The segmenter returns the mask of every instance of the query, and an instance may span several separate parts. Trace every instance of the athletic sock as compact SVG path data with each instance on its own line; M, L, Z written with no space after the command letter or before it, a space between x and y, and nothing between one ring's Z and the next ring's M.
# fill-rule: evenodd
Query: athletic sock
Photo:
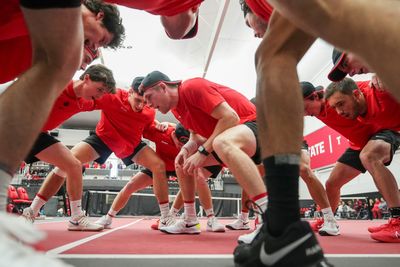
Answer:
M288 155L283 155L267 157L263 160L266 176L265 175L267 190L268 188L268 202L266 216L266 224L271 235L276 236L280 236L289 225L300 220L299 193L299 155L290 154Z
M169 212L169 202L164 202L166 203L159 203L160 213L161 213L161 217L165 217L168 216Z
M180 210L181 209L177 209L173 207L172 207L170 211L170 214L174 216L178 215L177 214Z
M82 210L81 200L80 199L78 200L70 201L71 213L71 217L75 217L81 215L82 215L83 211Z
M214 217L214 213L213 208L209 208L211 209L205 209L206 216L209 218L212 217Z
M240 219L244 221L248 221L249 217L249 212L245 211L241 211L240 218Z
M193 201L191 202L184 202L184 206L185 220L188 221L192 222L193 221L197 221L196 210L195 206L195 202Z
M39 194L37 194L32 201L30 207L32 210L34 215L36 216L42 207L47 203L48 199L45 197Z
M321 210L323 214L324 220L326 220L328 216L329 217L335 219L334 215L332 211L331 207L326 207L328 208L321 209Z
M265 211L267 207L268 199L267 193L265 192L263 193L258 195L252 198L252 200L255 204L254 209L257 217L256 221L256 225L261 225L263 222L263 216L262 216Z
M7 202L8 194L8 187L12 179L12 176L7 172L0 169L0 211L6 211Z
M115 210L111 208L110 209L107 214L106 217L109 217L114 218L118 212L118 211Z

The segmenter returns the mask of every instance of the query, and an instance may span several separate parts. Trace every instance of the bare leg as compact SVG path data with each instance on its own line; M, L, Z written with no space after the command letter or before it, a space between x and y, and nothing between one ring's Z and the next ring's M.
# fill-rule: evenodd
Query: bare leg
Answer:
M148 186L153 184L153 182L152 178L147 175L147 174L140 172L133 176L132 178L124 187L118 194L116 198L114 200L111 207L114 211L118 212L125 207L125 206L129 200L132 194Z
M13 173L28 152L46 119L54 101L79 67L82 52L83 38L81 12L80 8L46 9L35 10L22 8L32 41L33 57L32 67L18 78L0 97L0 114L4 114L0 118L0 152L0 163L8 172Z
M348 165L338 162L337 162L334 167L326 183L326 190L331 207L334 212L335 212L338 206L340 199L340 190L342 186L349 182L353 179L360 174L360 171L353 168Z
M302 151L301 156L300 175L306 184L312 198L321 208L321 209L330 208L330 205L326 191L322 184L312 171L309 164L310 164L310 158L307 152Z
M400 195L398 185L394 176L390 170L383 164L390 160L390 153L391 145L388 143L381 140L370 140L364 148L360 154L360 158L365 168L370 172L379 191L387 202L389 208L400 207Z

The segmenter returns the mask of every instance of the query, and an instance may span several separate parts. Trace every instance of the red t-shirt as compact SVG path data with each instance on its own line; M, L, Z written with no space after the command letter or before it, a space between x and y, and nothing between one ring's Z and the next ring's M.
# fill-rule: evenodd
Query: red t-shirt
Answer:
M7 3L2 5L2 14L0 17L0 60L1 64L0 79L0 83L4 83L14 79L31 66L32 54L31 43L29 35L22 12L19 5L19 0L9 0Z
M373 124L383 129L388 129L398 131L400 130L400 105L397 101L389 92L385 91L377 90L369 86L370 81L356 82L362 92L365 98L367 106L367 112L362 116L358 116L358 120L363 123Z
M173 126L169 126L167 130L164 132L157 130L154 123L143 132L143 137L148 139L154 142L156 146L156 152L165 163L166 167L166 171L175 171L175 167L174 162L176 157L179 152L179 150L176 146L171 136L175 129Z
M134 112L128 100L128 92L118 88L116 94L111 94L105 95L98 100L96 100L97 108L102 109L100 120L96 127L96 133L103 142L120 158L124 158L132 154L134 150L141 140L143 131L152 124L155 118L155 110L147 106L143 108L142 112Z
M198 5L200 5L203 0L106 0L106 2L113 3L131 8L145 11L155 15L170 16L176 15L188 10Z
M259 17L263 19L264 21L269 22L269 20L272 14L274 8L265 0L246 0L247 5L248 5L253 12L255 14Z
M95 109L95 104L93 100L88 100L81 98L77 98L77 97L73 89L73 82L72 80L62 92L55 102L52 109L47 121L41 131L46 131L51 130L55 128L72 116L77 113L87 111L91 111Z
M361 150L366 144L370 138L377 130L375 126L362 123L355 119L347 119L339 115L336 110L328 106L327 102L323 107L323 108L320 114L316 117L323 122L329 127L335 130L348 139L349 139L351 148L357 150Z
M194 78L182 82L178 87L179 100L177 106L171 110L177 119L183 124L186 129L190 129L194 132L208 138L213 132L218 121L211 116L212 111L220 104L223 102L227 102L236 112L240 118L240 123L256 120L256 108L248 99L238 92L228 87L214 83L202 78Z

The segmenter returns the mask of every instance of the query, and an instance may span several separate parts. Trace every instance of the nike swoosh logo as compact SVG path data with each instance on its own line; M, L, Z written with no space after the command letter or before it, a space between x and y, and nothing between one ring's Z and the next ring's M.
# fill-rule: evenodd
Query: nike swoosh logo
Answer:
M397 230L395 233L396 238L400 239L400 234Z
M79 224L79 222L69 221L70 223L76 226L80 225Z
M308 234L299 239L292 243L278 250L271 254L266 253L265 250L265 241L263 242L260 253L260 259L262 263L268 266L272 266L273 265L284 257L303 243L312 236L312 233L308 233Z
M191 227L196 226L199 224L197 223L195 224L193 224L189 225L191 224L186 224L186 228L190 228Z

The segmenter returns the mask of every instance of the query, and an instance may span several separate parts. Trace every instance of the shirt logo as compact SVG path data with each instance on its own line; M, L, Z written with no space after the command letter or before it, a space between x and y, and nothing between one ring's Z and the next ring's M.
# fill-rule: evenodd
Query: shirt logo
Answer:
M270 254L266 253L265 250L265 241L263 242L260 253L260 258L261 262L267 266L271 266L273 265L298 247L303 243L309 239L312 235L313 234L309 233L308 234L297 240Z

